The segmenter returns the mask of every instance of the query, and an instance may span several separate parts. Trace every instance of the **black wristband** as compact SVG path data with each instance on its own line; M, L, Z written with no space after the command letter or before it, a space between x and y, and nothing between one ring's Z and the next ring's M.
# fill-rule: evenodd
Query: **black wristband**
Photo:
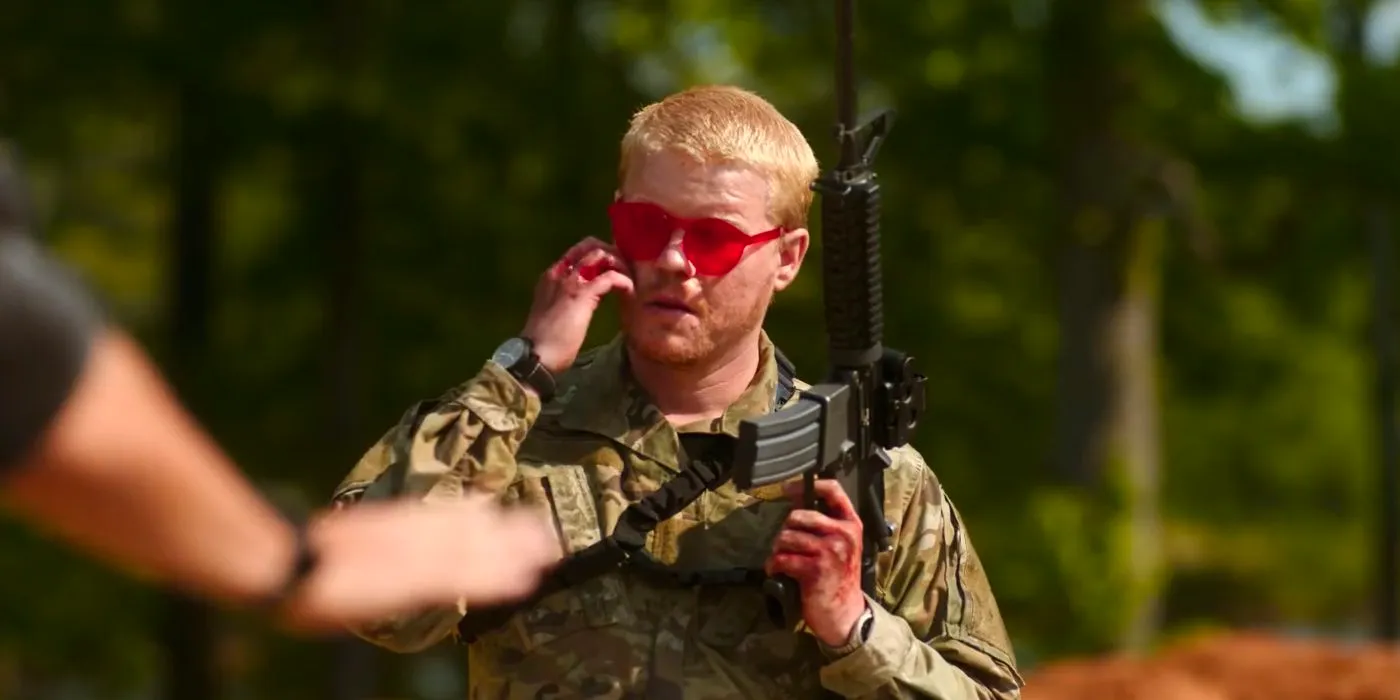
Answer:
M504 368L506 372L522 384L534 389L542 403L550 403L557 388L556 380L548 369L544 367L534 349L534 343L532 339L521 336L508 339L493 353L492 360Z
M101 324L102 314L96 303L72 272L43 252L26 235L12 230L0 230L0 472L15 465L27 454L66 401L86 363L89 348Z
M295 553L291 568L287 576L277 590L264 599L258 607L265 612L275 614L279 612L283 605L297 593L304 582L313 572L319 562L318 554L310 543L306 523L299 521L293 521L295 544Z

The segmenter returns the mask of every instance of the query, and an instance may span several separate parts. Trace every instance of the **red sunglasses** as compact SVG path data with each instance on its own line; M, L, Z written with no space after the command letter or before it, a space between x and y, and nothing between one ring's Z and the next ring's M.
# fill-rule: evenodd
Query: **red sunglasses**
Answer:
M726 274L736 266L749 246L775 239L784 231L781 227L750 236L729 222L716 218L686 218L675 216L654 203L615 201L608 208L614 241L621 255L633 261L650 261L656 259L668 246L676 229L683 230L681 246L683 253L699 275L716 276Z

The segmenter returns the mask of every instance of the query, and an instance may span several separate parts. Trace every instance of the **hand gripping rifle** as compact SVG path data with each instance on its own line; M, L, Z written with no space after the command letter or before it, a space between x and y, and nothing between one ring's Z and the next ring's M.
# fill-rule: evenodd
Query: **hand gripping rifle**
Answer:
M880 188L870 165L894 118L889 109L854 129L856 102L852 60L852 0L836 0L838 47L836 78L838 164L811 185L821 196L823 290L830 365L827 381L805 390L786 408L740 424L732 478L741 490L803 476L806 508L818 508L813 485L817 478L835 478L851 498L862 521L862 589L874 596L877 553L889 549L893 528L884 515L884 470L891 462L886 450L906 444L924 406L925 378L914 370L911 356L883 346L882 288L879 237ZM792 627L802 616L796 581L780 576L765 581L769 614L779 626Z

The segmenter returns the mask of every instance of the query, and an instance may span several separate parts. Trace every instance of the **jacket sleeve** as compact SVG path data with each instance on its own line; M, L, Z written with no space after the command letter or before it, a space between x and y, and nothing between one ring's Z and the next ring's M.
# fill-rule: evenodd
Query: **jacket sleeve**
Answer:
M337 487L332 498L336 507L346 507L361 500L409 498L430 502L448 501L462 497L468 488L504 494L516 479L515 455L540 410L539 398L523 390L519 382L490 360L475 377L435 400L416 403L361 459ZM465 600L455 606L424 610L348 627L352 633L380 647L402 654L424 650L448 636L466 612Z
M887 473L887 492L899 499L892 504L903 508L889 512L899 526L892 551L881 556L880 601L867 599L875 618L866 642L856 651L827 663L820 672L823 686L848 698L936 698L940 700L1015 700L1024 682L1017 669L1009 638L985 573L961 517L921 457L908 447L893 452L896 463Z
M104 322L101 306L70 268L41 250L27 236L7 231L0 220L0 473L18 467L67 401L87 363L89 351Z

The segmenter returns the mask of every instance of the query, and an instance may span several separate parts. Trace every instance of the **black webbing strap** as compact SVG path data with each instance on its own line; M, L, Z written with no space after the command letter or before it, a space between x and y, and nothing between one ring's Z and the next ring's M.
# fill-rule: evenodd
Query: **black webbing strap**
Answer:
M660 523L678 514L708 490L714 490L729 480L734 450L734 437L718 433L681 433L681 471L655 492L632 504L621 514L612 534L563 560L542 582L530 597L514 603L472 610L458 623L458 642L469 644L485 633L504 626L515 615L534 606L547 597L625 566L631 571L661 584L680 586L757 584L765 578L764 571L756 569L739 569L686 571L660 563L645 551L646 538ZM787 402L795 392L795 366L775 347L778 381L775 393L775 410Z
M795 384L795 365L775 346L774 351L778 374L778 382L775 393L774 410L778 409L788 402L796 391Z
M458 623L459 641L470 643L484 633L503 626L516 614L532 607L548 596L605 574L626 564L655 572L667 569L644 551L647 535L661 523L677 514L700 497L707 490L713 490L729 480L734 438L726 434L684 433L680 435L682 453L681 472L655 492L628 507L621 515L612 535L566 558L547 576L531 596L515 603L472 610Z
M681 569L658 562L644 550L635 554L627 563L628 571L659 586L679 587L708 586L759 585L766 577L766 573L761 569L732 568L726 569L694 570Z

